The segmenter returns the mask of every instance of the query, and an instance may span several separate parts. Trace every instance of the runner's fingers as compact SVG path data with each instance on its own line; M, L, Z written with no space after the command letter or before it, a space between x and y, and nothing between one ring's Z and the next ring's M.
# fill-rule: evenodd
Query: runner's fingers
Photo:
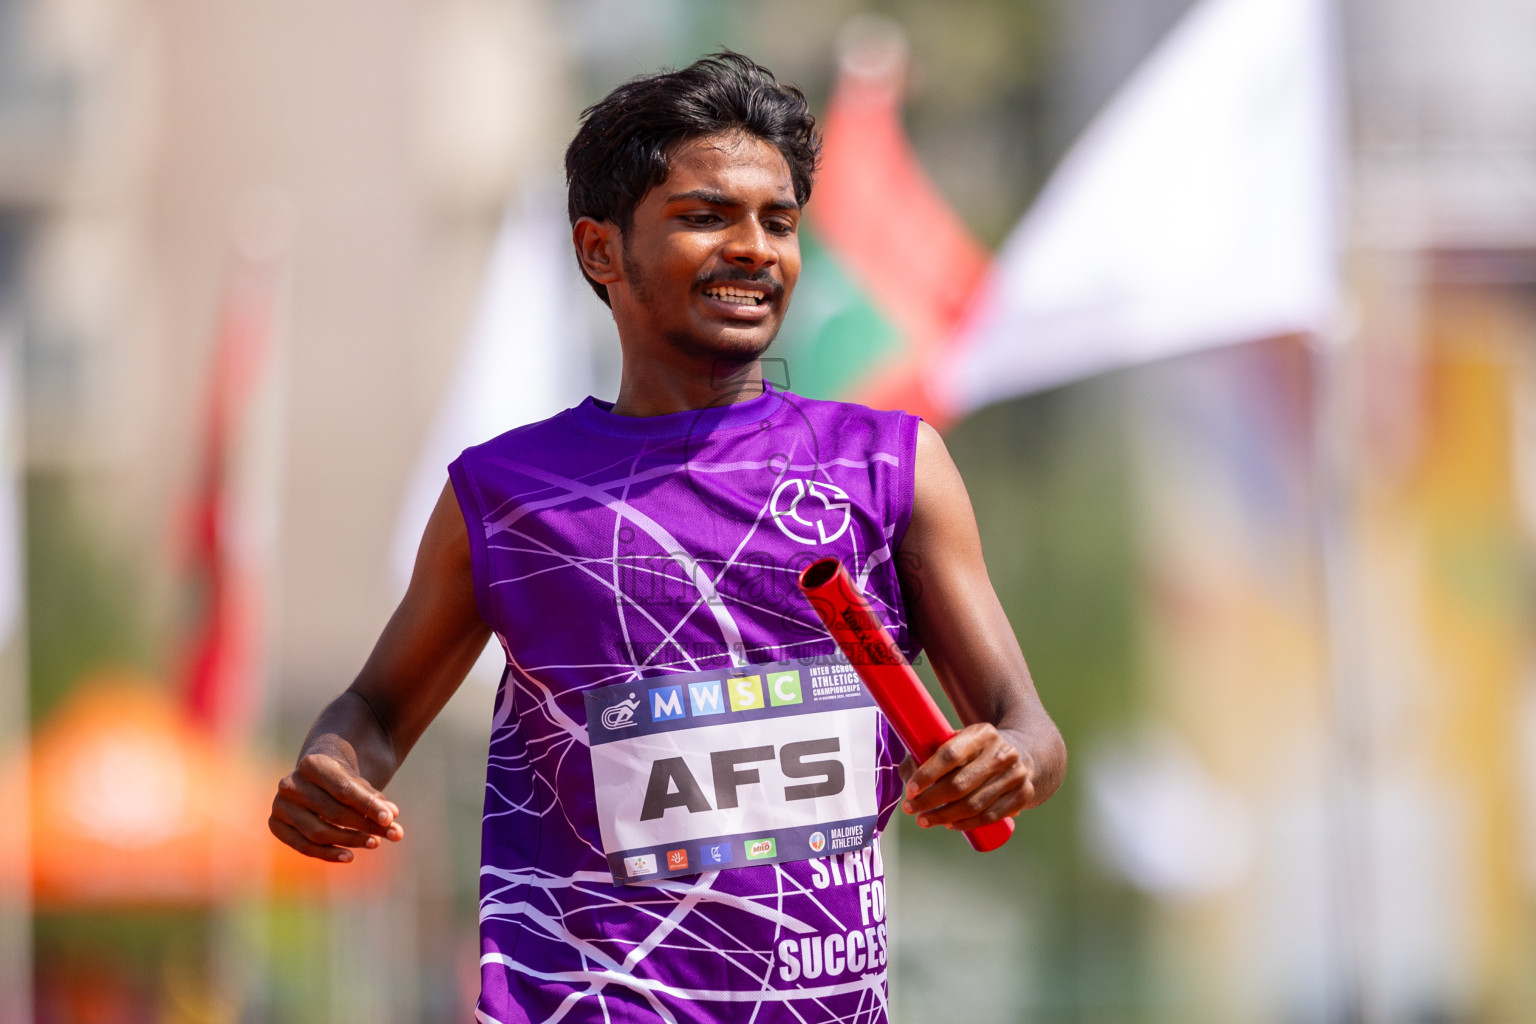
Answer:
M908 780L905 792L907 797L915 797L948 775L970 763L979 761L984 763L992 760L987 751L1013 751L1012 745L1003 740L995 727L989 723L978 723L966 727L947 740L929 759L921 764Z
M964 795L966 789L957 783L958 770L936 779L916 795L908 797L903 806L904 810L914 814L921 814L945 805Z
M341 828L370 833L394 840L401 831L397 823L386 826L339 802L323 789L306 779L295 778L291 788L291 798L300 805L316 813L320 818ZM280 782L280 790L284 788Z
M948 823L947 828L964 832L1009 817L1014 817L1024 809L1032 797L1033 785L1031 781L1022 794L1017 791L1003 788L996 799L980 813Z
M915 796L974 757L975 751L976 735L968 729L958 733L947 741L930 757L919 765L909 778L906 789L907 796Z
M350 829L342 828L328 822L305 808L290 805L274 809L274 817L294 828L303 838L317 845L374 849L381 843L377 836Z
M278 839L290 847L307 856L336 863L346 863L351 861L354 856L350 850L317 844L308 840L291 825L274 817L269 819L269 828Z
M1028 805L1033 793L1033 784L1026 774L996 778L957 801L920 817L920 824L926 823L927 827L945 826L954 829L965 830L1018 813Z
M992 810L996 804L1001 807L997 816L1024 809L1034 789L1029 774L1015 758L1000 771L988 771L982 766L967 766L972 770L955 773L954 778L947 778L926 795L934 794L934 806L917 811L919 826L953 825L957 822L980 817Z
M398 807L386 799L370 784L336 759L324 754L312 753L301 758L295 773L315 784L339 802L384 825L390 824L399 814Z
M910 813L921 814L963 799L970 793L986 784L989 779L1003 775L1018 775L1021 760L1010 744L1000 744L980 752L976 757L962 764L917 795L907 800L905 807Z

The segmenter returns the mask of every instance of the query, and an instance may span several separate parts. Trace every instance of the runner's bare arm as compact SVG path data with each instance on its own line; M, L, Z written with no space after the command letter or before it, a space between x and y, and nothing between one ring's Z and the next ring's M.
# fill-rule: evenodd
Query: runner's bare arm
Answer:
M913 514L896 559L912 632L924 647L938 677L966 726L908 778L904 808L924 827L940 825L964 831L1042 804L1059 786L1065 771L1066 749L1059 732L1040 701L1016 638L987 575L974 514L963 482L937 431L924 422L918 426Z
M399 808L381 792L415 743L459 686L491 634L476 607L471 574L471 553L464 521L450 484L442 493L425 530L407 592L382 633L359 675L349 688L322 711L304 742L295 770L279 782L268 827L281 841L310 856L341 862L353 859L349 848L375 848L382 837L398 841L404 834Z

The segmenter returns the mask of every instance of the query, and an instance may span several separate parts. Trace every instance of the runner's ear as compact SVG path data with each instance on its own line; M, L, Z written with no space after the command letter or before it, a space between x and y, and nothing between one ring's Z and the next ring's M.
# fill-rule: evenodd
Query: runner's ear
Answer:
M622 236L617 225L610 221L600 221L584 216L573 225L573 241L579 261L584 271L595 283L606 286L622 279Z

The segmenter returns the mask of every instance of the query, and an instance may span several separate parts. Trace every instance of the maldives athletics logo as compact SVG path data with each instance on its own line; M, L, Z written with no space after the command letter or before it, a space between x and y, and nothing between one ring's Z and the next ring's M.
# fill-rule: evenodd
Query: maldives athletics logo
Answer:
M616 730L628 727L635 724L635 713L641 704L634 693L630 693L627 700L621 701L605 709L600 716L603 726L610 730Z
M849 496L834 484L795 477L783 479L772 495L770 510L773 520L787 537L805 545L826 545L838 539L847 529L851 521Z

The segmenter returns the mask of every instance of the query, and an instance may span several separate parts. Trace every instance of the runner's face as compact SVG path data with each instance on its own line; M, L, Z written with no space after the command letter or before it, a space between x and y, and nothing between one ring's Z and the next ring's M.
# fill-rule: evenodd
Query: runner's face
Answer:
M623 283L609 289L617 320L634 326L638 341L665 345L690 357L747 361L760 355L777 335L801 267L797 229L800 215L787 162L775 146L749 135L716 135L686 142L669 155L669 177L645 196L635 209L632 227L623 238Z

